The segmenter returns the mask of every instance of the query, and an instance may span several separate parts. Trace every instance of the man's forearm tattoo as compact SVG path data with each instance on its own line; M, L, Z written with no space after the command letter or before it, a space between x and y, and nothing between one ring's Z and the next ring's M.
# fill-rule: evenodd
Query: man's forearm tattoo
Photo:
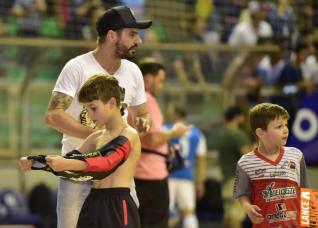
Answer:
M70 105L73 99L72 97L62 93L57 92L53 92L49 102L48 110L61 109L66 110Z

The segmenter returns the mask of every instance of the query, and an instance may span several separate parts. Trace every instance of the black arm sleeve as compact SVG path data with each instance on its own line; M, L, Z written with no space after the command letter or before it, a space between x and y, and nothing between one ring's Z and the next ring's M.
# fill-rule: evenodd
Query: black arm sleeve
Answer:
M60 177L65 178L78 182L83 182L91 180L99 180L103 179L112 173L128 158L130 150L130 143L128 139L123 136L119 136L98 150L90 153L85 154L81 154L78 150L74 150L67 153L63 158L71 159L75 159L87 162L88 168L82 171L74 171L70 170L58 172L53 171L50 167L46 164L45 155L29 156L27 158L33 161L32 167L31 168L35 170L42 170L53 173L55 175Z

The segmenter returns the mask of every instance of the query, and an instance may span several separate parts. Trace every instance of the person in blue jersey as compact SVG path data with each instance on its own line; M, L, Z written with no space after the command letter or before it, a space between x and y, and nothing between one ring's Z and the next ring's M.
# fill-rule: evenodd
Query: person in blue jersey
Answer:
M182 228L195 228L199 227L197 218L195 213L196 203L196 198L202 197L204 193L204 185L206 166L206 152L207 150L205 137L201 131L196 127L193 126L189 131L180 137L171 139L170 143L179 145L181 155L185 160L185 168L176 171L170 174L168 183L169 183L170 211L172 211L176 205L181 213L183 219L182 224ZM187 115L186 111L180 107L175 107L171 119L173 122L165 125L165 129L171 129L174 124L180 122L184 122ZM196 175L194 178L194 169L196 169Z

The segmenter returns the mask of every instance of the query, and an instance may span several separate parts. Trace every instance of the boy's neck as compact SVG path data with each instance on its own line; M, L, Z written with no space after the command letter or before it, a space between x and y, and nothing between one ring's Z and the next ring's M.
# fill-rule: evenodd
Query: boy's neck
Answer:
M259 143L258 147L258 151L265 156L274 156L279 154L280 152L280 147L277 146L271 147L270 148L265 146L264 144L260 143Z
M121 133L123 129L127 127L127 125L124 121L121 116L119 117L115 117L110 120L105 126L106 130L111 134L115 135L119 135Z

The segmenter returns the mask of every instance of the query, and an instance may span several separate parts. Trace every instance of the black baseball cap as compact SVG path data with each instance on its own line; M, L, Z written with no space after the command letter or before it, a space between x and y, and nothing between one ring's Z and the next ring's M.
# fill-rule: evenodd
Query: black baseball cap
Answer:
M99 36L102 36L106 34L108 30L116 30L124 28L132 28L145 29L149 28L152 24L152 21L150 20L137 21L133 14L131 9L126 6L117 6L109 9L99 18L96 24L96 29Z

